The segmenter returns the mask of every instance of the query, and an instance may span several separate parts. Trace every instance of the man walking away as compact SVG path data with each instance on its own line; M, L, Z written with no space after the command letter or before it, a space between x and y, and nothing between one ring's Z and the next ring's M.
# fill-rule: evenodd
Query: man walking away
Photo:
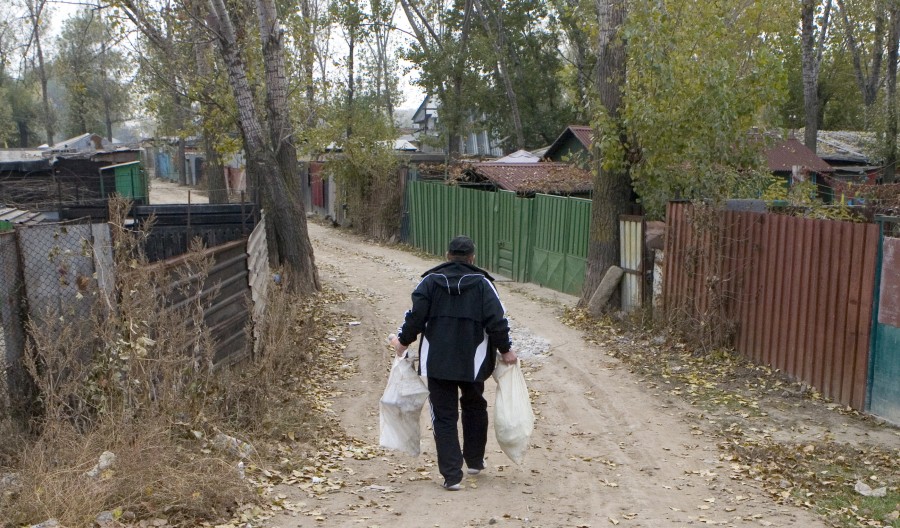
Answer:
M484 382L493 372L496 351L500 352L500 360L510 364L516 363L517 355L511 348L508 320L490 275L475 265L475 244L468 236L457 236L449 242L446 262L425 272L423 278L412 294L412 308L406 312L404 323L392 343L398 356L402 356L408 347L422 333L419 368L421 375L427 377L433 429L439 470L444 479L443 488L454 491L459 490L463 477L462 466L464 461L470 475L479 474L484 468L484 457L488 431L487 403L483 396ZM457 424L461 407L463 444L460 448Z

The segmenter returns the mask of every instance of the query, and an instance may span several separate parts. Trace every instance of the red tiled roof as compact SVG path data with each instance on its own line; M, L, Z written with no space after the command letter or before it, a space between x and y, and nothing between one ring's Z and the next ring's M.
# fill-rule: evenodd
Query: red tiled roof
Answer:
M829 173L834 171L834 169L796 138L790 138L778 142L768 149L766 153L767 157L769 170L774 172L778 171L791 172L793 166L799 166L804 169L814 172L823 173Z
M539 163L488 163L473 164L470 170L492 182L502 189L522 193L573 194L590 192L593 188L592 176L590 172L564 163L543 162Z

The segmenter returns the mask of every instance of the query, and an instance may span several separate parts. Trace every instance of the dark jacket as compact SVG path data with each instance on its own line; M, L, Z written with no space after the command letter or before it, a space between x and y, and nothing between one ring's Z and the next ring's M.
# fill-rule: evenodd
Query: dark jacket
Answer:
M485 381L493 372L496 351L505 352L511 348L508 320L498 295L492 283L493 279L488 273L472 265L450 261L426 271L412 295L413 306L406 314L404 323L397 334L400 343L407 346L417 339L418 334L423 335L420 347L420 374L439 379L461 381Z

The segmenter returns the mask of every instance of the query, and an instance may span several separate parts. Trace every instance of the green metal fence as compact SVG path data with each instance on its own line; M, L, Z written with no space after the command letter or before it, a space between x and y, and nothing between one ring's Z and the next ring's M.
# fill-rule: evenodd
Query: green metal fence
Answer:
M591 200L537 194L536 198L522 198L508 191L491 192L448 186L441 183L409 182L408 191L410 234L408 241L417 247L436 255L445 254L447 240L462 233L474 238L477 246L477 264L492 272L519 282L534 282L550 288L572 294L580 294L585 275Z

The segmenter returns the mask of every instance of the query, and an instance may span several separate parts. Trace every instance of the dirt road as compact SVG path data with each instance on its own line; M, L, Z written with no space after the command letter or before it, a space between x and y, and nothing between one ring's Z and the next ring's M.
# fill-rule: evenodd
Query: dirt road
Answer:
M180 185L176 182L155 178L151 178L150 183L150 201L153 205L176 204L185 204L189 203L196 204L209 202L206 191L188 186Z
M345 460L345 470L326 479L340 480L343 488L330 493L308 496L294 486L275 490L301 505L299 513L280 513L267 526L284 528L299 526L462 527L466 526L591 527L605 526L650 527L695 525L805 527L827 526L808 511L773 504L760 490L742 480L732 478L730 463L721 456L715 444L685 418L693 410L686 404L656 393L602 349L585 344L580 334L557 320L564 306L574 304L577 299L529 284L500 282L498 288L520 341L549 343L524 362L538 420L524 465L513 465L498 448L491 430L487 453L487 472L464 480L461 492L442 490L426 410L422 416L422 455L414 458L389 451L371 460ZM368 242L339 230L309 224L321 277L329 286L347 294L346 317L353 337L345 355L357 364L356 374L341 385L333 408L349 434L375 446L378 442L378 404L391 361L384 339L401 321L420 273L438 262ZM492 410L494 382L488 381L488 398Z

